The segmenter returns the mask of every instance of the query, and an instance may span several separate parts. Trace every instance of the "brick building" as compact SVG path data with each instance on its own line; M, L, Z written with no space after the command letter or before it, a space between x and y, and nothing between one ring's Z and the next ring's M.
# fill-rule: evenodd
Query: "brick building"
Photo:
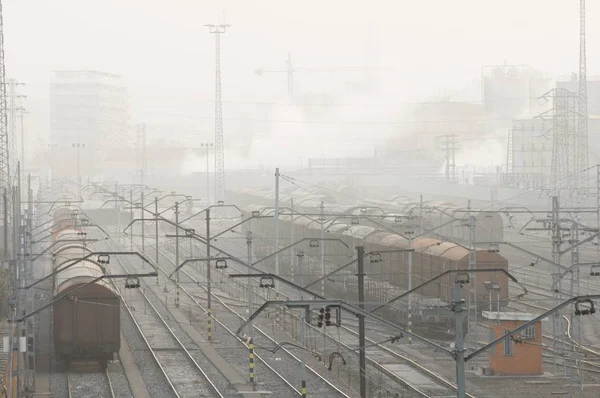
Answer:
M491 375L539 375L543 373L542 362L542 323L538 322L528 327L515 335L507 335L511 331L537 317L533 314L513 312L496 312L482 311L483 317L488 320L487 324L490 334L489 338L491 342L507 334L506 340L492 348L489 352L489 367L484 372Z

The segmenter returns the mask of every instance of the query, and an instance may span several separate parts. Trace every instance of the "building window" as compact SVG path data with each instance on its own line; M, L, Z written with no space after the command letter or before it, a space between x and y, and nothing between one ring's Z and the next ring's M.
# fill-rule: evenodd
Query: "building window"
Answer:
M536 338L536 326L534 325L532 325L521 331L521 337L524 339L532 339Z
M504 330L504 334L508 337L505 337L504 344L504 356L512 356L513 354L513 344L512 337L510 334L510 330Z

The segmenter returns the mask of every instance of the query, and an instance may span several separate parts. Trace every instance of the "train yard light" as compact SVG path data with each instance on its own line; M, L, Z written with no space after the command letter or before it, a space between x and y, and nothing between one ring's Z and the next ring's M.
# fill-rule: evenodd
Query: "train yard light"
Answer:
M320 244L319 245L319 240L313 239L311 240L310 240L309 244L309 248L318 248Z
M217 206L221 207L224 206L224 201L220 200L221 201L217 201Z
M600 276L600 264L596 264L598 265L593 265L590 270L590 276Z
M351 225L358 225L360 224L359 219L358 217L353 217L351 220Z

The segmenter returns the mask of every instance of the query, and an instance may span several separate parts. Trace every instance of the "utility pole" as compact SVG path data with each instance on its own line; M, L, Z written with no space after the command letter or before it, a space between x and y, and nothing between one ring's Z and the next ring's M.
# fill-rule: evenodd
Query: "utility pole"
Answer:
M472 280L468 288L469 292L468 297L469 297L468 304L468 330L469 336L477 347L477 319L478 315L477 308L477 292L475 287L476 285L476 276L473 272L472 277ZM475 236L475 229L476 217L471 212L471 201L469 198L468 203L468 213L469 241L469 259L468 270L474 270L477 268L476 259Z
M155 253L156 263L157 269L159 266L159 237L158 224L159 220L158 203L158 197L155 197ZM157 274L156 284L159 285L159 277Z
M583 384L581 366L581 361L579 356L582 352L577 348L581 345L576 343L576 339L580 337L581 329L581 316L574 316L573 312L570 312L570 322L572 329L572 336L574 344L571 345L571 350L570 354L571 364L569 368L569 393L571 397L574 390L574 384L581 392L583 388ZM570 296L579 296L580 292L580 278L579 259L579 217L576 218L571 227L571 238L569 243L571 244L571 264L574 269L575 275L575 279L572 270L570 277Z
M214 146L214 144L212 143L201 143L201 147L205 147L206 149L206 187L207 205L211 205L210 196L210 183L209 178L210 180L209 169L209 148Z
M138 125L139 152L140 162L139 161L140 167L139 171L140 173L140 183L143 187L145 183L145 179L147 164L147 158L146 153L147 149L146 144L146 127L145 123L141 123L143 124Z
M324 277L326 273L325 267L324 252L324 220L325 222L324 215L324 202L325 201L321 200L320 205L320 212L321 234L320 250L321 264L321 277ZM321 295L325 298L325 281L324 278L321 282Z
M20 130L21 136L20 134L21 154L21 166L24 171L25 169L25 145L24 124L24 113L28 113L24 107L20 107L16 109L20 111ZM23 96L18 96L21 97L25 97Z
M130 223L133 222L134 218L133 198L133 192L131 188L130 190L130 202L129 200L130 206ZM130 251L133 251L133 225L130 234Z
M279 249L279 179L280 177L279 168L276 168L275 175L275 214L274 218L275 226L275 250L278 251ZM275 275L279 276L279 254L275 254ZM276 292L276 296L279 292L279 282L277 279L275 282Z
M413 264L413 253L412 248L414 232L411 225L409 233L407 234L409 243L408 250L409 248L408 255L408 291L412 290ZM411 333L412 331L412 294L408 294L408 332ZM412 336L409 335L408 340L410 345L412 343Z
M212 320L211 297L211 274L210 235L210 209L206 209L206 230L207 252L207 309L208 341L212 340Z
M225 183L224 158L224 147L223 124L222 110L221 87L220 56L220 35L226 33L227 28L231 26L227 24L208 24L209 33L215 35L215 58L216 64L215 87L215 172L216 176L215 187L215 201L219 201L224 199Z
M141 225L141 239L142 253L145 254L145 223L143 219L144 219L144 193L142 190L141 195L141 207L140 211ZM145 268L145 261L142 261L142 264ZM143 186L143 181L142 184Z
M4 243L3 252L3 262L2 267L9 267L10 254L9 245L9 233L8 231L9 227L8 212L9 214L8 208L10 204L8 198L7 188L3 189L3 239Z
M600 230L600 164L597 164L596 167L596 218L597 230ZM596 238L596 251L597 259L600 260L600 238Z
M176 227L175 238L175 263L177 272L176 275L176 288L175 307L179 307L180 286L179 269L179 230L178 232L179 226L179 202L175 202L175 223Z
M560 298L561 280L560 278L561 270L559 265L560 261L560 247L562 243L560 219L560 208L558 196L552 196L552 261L556 264L552 273L552 279L554 288L553 291L554 305L558 305ZM555 311L552 318L553 324L553 347L554 351L553 358L553 372L556 373L556 357L558 341L563 341L562 322L559 311ZM560 348L564 350L564 346Z
M366 361L365 344L366 340L365 335L365 319L363 315L359 315L359 361L360 383L360 394L361 398L367 398L366 389ZM364 310L364 246L358 246L356 247L358 259L358 292L359 308Z
M294 233L294 199L292 198L290 199L291 219L291 223L290 227L291 231L291 242L295 242ZM293 255L292 256L292 270L291 274L292 282L294 281L294 271L296 264L296 260ZM292 248L292 254L295 250L296 249Z
M457 398L465 398L465 362L463 342L464 338L463 333L463 309L462 307L463 301L461 293L461 287L462 281L455 281L453 288L454 308L456 325L455 323L455 353L457 389Z
M446 162L445 171L446 183L451 181L450 177L452 176L452 182L456 182L455 167L456 139L457 134L446 134L441 136L435 137L441 141L442 146L441 150L445 152L445 156Z
M302 267L302 262L304 255L304 251L302 250L298 250L297 254L298 260L298 272L300 276L300 286L304 288L304 275ZM303 297L303 293L300 289L299 294L299 299L301 300L305 299Z
M249 318L253 312L253 292L252 279L250 276L248 279L248 306L249 310L248 314ZM248 264L252 264L253 261L252 256L252 231L248 231L247 236L246 243L247 241L247 246ZM254 342L254 335L253 324L251 321L250 326L250 336Z
M301 397L307 397L306 369L305 362L305 350L301 350L300 355L301 363L300 361L301 371ZM301 310L300 329L300 334L301 346L304 348L306 345L305 331L306 327L306 313L310 311L303 309Z

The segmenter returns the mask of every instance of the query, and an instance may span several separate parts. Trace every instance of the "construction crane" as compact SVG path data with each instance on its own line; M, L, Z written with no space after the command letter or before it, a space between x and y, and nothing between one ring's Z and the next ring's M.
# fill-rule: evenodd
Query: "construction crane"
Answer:
M308 67L294 68L292 61L291 55L288 51L285 69L275 69L259 68L255 70L255 74L261 76L266 73L287 73L287 80L288 94L290 98L294 96L294 77L297 72L315 72L338 73L341 71L346 71L363 72L373 69L385 69L394 70L397 68L390 67L372 66L374 67L364 66L351 66L329 67Z

